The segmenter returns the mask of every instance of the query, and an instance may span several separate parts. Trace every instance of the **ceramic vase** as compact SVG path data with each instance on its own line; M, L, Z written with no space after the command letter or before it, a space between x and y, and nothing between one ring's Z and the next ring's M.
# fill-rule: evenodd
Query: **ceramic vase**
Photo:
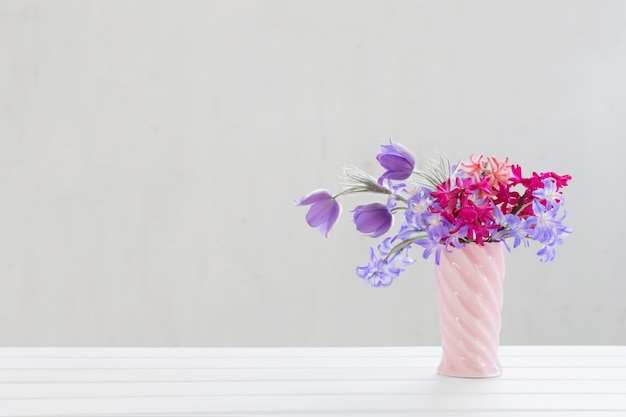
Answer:
M442 358L437 373L449 376L475 378L500 376L502 369L498 355L499 337L501 326L501 313L503 302L503 283L505 271L505 258L506 248L502 242L493 242L482 245L468 244L461 248L442 249L440 263L436 266L435 273L437 284L438 304L442 351Z

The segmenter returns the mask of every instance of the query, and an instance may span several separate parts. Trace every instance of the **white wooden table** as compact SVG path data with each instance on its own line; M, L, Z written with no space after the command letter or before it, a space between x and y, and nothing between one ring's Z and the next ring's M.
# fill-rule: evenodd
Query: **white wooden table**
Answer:
M535 417L626 416L626 347L612 346L503 346L500 350L504 373L502 377L489 379L462 379L439 376L435 372L440 356L440 347L347 348L0 348L0 416L256 416L392 416L496 417L529 416Z

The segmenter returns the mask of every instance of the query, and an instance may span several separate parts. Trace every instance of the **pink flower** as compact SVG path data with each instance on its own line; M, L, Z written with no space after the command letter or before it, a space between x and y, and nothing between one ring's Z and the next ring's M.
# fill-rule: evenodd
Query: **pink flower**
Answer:
M488 158L490 169L487 176L490 180L489 182L492 189L497 190L499 184L507 185L510 174L510 167L508 164L509 158L507 157L501 162L496 159L496 158L492 156Z
M475 155L471 154L469 158L470 162L461 162L461 166L464 172L468 174L468 175L477 179L483 174L486 166L486 162L482 162L483 155L479 156L478 160L474 161L473 156Z

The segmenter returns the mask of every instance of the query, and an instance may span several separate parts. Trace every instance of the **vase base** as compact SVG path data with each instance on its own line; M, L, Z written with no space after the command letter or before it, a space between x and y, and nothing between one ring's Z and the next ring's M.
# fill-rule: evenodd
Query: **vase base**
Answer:
M448 377L460 378L477 379L496 378L501 376L502 374L503 373L499 372L492 374L479 374L475 375L469 374L458 374L446 372L437 371L437 374L440 375Z
M477 379L482 378L492 378L501 376L502 372L501 367L492 367L485 369L451 369L448 367L440 365L437 370L437 374L444 376L462 378L473 378Z

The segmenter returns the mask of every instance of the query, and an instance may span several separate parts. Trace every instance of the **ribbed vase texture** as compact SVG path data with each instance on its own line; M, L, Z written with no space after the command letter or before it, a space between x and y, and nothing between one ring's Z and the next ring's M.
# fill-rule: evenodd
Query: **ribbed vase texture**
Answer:
M483 245L467 244L465 247L448 251L442 250L440 264L436 266L435 273L437 283L439 318L443 354L438 370L438 374L461 377L491 377L500 375L502 370L498 355L499 337L501 326L501 313L503 302L503 283L505 271L505 247L503 243L494 242Z

